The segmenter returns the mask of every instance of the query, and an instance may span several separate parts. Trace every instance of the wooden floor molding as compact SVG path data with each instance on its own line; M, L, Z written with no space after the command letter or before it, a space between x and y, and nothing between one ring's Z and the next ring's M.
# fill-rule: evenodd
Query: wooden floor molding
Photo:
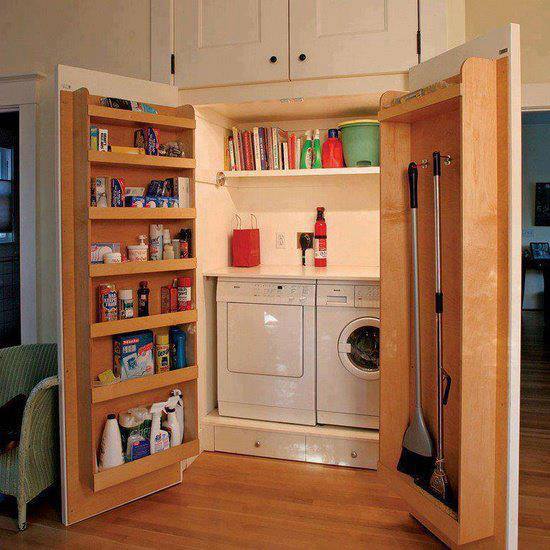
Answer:
M14 531L11 519L2 516L0 524L0 548L96 548L107 549L167 547L174 548L264 548L351 549L444 548L441 544L408 514L404 503L380 482L375 472L216 453L203 453L184 474L186 483L150 496L68 528L62 526L51 498L43 498L28 508L29 529L22 533ZM550 548L550 334L545 333L540 312L525 312L523 334L520 493L520 550ZM13 503L8 501L0 507L0 513L14 513Z

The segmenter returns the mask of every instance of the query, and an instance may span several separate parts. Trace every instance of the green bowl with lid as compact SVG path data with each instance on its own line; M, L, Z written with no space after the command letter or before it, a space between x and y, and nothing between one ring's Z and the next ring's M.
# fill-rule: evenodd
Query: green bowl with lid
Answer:
M339 126L341 133L342 144L345 162L347 167L366 166L379 166L380 136L379 122L372 119L361 119L343 122Z

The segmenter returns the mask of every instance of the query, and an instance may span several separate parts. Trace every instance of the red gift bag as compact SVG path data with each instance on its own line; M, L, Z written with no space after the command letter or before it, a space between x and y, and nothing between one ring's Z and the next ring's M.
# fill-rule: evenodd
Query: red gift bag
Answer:
M232 267L252 267L260 265L260 235L256 216L251 213L251 229L242 229L242 222L240 216L236 215L237 224L237 228L233 230L232 245Z

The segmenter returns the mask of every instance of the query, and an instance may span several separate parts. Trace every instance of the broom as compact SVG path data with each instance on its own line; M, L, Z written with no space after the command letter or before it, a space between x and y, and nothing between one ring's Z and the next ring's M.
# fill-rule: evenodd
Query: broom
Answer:
M415 355L415 407L413 415L404 435L403 439L401 456L397 466L398 470L415 478L427 479L433 468L433 443L425 422L422 410L421 391L420 325L419 304L418 246L417 217L417 210L418 206L417 195L418 171L416 163L410 162L408 169L408 174L410 197L411 217L413 280L414 337Z

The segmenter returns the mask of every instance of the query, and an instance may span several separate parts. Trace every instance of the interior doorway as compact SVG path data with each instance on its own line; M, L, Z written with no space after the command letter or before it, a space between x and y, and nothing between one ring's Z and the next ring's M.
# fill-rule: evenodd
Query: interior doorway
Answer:
M20 293L21 289L20 272L19 194L19 115L18 111L6 112L0 112L0 348L21 344L21 306Z
M550 515L550 500L547 481L550 472L550 265L550 111L529 111L522 114L522 210L522 248L522 345L521 368L521 407L520 428L519 539L520 547L535 547L547 525L539 520Z

